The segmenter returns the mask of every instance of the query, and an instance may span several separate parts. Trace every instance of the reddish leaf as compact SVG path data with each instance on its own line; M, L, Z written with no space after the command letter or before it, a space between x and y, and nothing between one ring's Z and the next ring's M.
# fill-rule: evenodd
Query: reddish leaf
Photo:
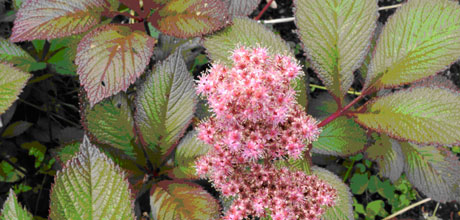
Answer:
M14 42L37 39L50 39L68 36L84 32L100 22L100 18L101 12L110 7L109 1L103 0L87 0L83 1L79 0L27 0L18 11L16 20L14 22L13 32L10 40Z
M153 47L157 40L142 32L136 31L132 32L128 27L111 25L106 25L93 31L84 37L78 46L78 50L75 62L78 66L77 72L80 76L80 81L87 93L91 106L105 98L121 91L125 91L143 72L148 63L153 51Z
M185 38L205 35L221 28L228 23L228 12L225 3L221 1L209 0L171 0L160 9L156 11L149 19L153 26L165 34L181 38Z

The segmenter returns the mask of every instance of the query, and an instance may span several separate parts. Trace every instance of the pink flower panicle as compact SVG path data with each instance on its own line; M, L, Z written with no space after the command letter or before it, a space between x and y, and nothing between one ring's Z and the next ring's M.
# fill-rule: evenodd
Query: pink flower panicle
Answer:
M207 97L208 103L214 114L199 125L198 138L214 147L207 154L198 160L196 166L198 175L209 177L216 188L224 195L236 198L224 219L242 219L247 216L265 216L268 209L273 219L317 219L324 211L323 206L333 206L336 192L330 185L314 176L308 176L300 171L292 171L285 168L277 169L271 162L289 157L296 159L301 158L306 145L317 139L320 132L315 119L305 113L303 107L297 104L295 99L296 93L292 86L292 80L302 74L301 68L293 58L281 55L269 56L265 48L248 49L241 47L232 53L233 67L230 69L220 64L214 64L210 70L199 79L197 89L198 93ZM264 165L258 164L261 160L265 161Z

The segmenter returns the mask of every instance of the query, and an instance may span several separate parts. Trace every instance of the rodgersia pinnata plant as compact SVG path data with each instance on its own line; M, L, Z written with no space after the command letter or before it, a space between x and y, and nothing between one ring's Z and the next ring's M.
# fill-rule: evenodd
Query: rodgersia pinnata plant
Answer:
M326 220L385 217L390 213L376 211L370 206L353 212L353 200L348 183L356 194L364 192L355 185L358 181L395 204L396 195L377 187L376 178L388 179L385 183L409 182L424 197L440 202L460 201L460 161L452 149L460 145L460 92L449 80L434 75L445 70L460 57L460 6L454 0L406 0L384 24L379 24L378 0L293 0L294 23L300 43L293 48L264 24L248 17L261 0L26 0L14 2L18 9L10 39L0 39L0 115L10 108L25 87L25 97L35 85L66 75L69 81L76 80L82 129L85 135L70 143L52 143L37 150L27 143L29 152L45 161L54 155L62 169L54 175L51 189L49 218L54 220L69 219L128 219L145 218L166 220L211 219L321 219ZM32 215L19 205L18 198L11 190L1 214L0 219L33 219ZM32 123L10 123L2 116L0 143L21 143L24 139L16 141L7 140L28 129ZM345 171L328 172L327 167L343 167L335 162L358 154L368 162L365 169L350 167ZM312 163L322 154L334 158L320 167ZM53 103L44 103L45 110L32 102L33 106L49 113L55 109ZM8 165L26 174L31 174L10 160ZM201 73L198 69L206 66L207 58L212 65ZM1 173L0 180L16 184ZM382 200L372 202L386 209ZM2 157L11 158L8 151ZM329 92L318 92L318 87Z

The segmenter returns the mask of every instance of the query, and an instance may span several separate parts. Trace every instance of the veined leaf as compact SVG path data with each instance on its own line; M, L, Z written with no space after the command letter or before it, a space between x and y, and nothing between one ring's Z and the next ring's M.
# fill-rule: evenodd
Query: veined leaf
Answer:
M349 189L347 185L334 174L328 170L318 167L312 167L312 171L314 175L318 176L318 178L324 180L332 186L337 190L337 197L335 201L335 205L333 207L327 208L325 213L321 217L321 219L326 220L338 220L336 219L345 220L352 220L354 219L352 203L352 196Z
M153 26L165 34L181 38L186 38L200 36L213 32L221 28L228 23L228 11L224 2L212 0L170 0L158 10L153 13L150 17L149 20Z
M0 63L0 115L4 113L12 104L18 97L31 75L9 65L8 64Z
M84 1L76 0L26 0L17 13L17 17L14 22L13 32L10 40L14 42L38 39L50 39L68 36L84 32L88 30L93 26L99 23L101 14L101 12L110 7L109 1L103 0L88 0Z
M150 148L158 147L164 155L176 142L177 142L191 121L194 111L197 99L192 76L187 70L185 63L180 54L180 50L178 50L163 62L157 65L152 73L148 75L143 83L137 92L137 96L135 101L137 109L135 113L135 122L142 134L143 139Z
M12 189L10 189L8 197L3 206L3 208L1 211L0 220L32 220L33 216L26 210L20 205L15 194Z
M36 60L20 47L13 43L9 42L9 41L2 38L0 38L0 61L6 62L14 64L18 68L24 71L29 71L31 66L31 65L36 63Z
M88 138L85 136L80 147L80 151L74 158L67 162L66 166L56 174L54 186L51 188L50 219L72 219L76 220L109 219L118 219L122 220L129 219L134 219L132 196L124 172L94 146L90 143Z
M205 219L218 219L220 212L220 208L216 199L198 185L193 183L187 182L161 181L158 186L151 189L150 196L150 203L153 219L160 220L182 220Z
M181 177L186 178L199 178L196 174L195 165L195 159L202 155L206 154L210 147L210 146L199 140L196 138L197 132L195 131L191 131L182 139L177 148L175 154L175 162L177 167L173 171L177 179Z
M457 91L433 87L417 87L400 91L376 98L362 107L368 110L364 113L357 113L355 120L360 124L366 127L386 134L393 138L400 140L408 140L419 143L426 144L448 145L460 143L460 113L458 110L460 107L460 95Z
M247 16L251 14L257 7L260 3L260 0L225 0L228 5L228 9L230 14L235 17L238 16Z
M128 104L126 95L122 92L111 98L103 101L97 104L92 108L87 107L84 112L83 116L84 120L83 124L86 129L98 142L111 145L113 147L123 151L127 155L133 158L137 157L130 140L135 138L134 131L134 121L131 109Z
M408 179L413 185L427 196L437 201L442 202L451 201L460 199L460 160L449 151L443 148L436 148L432 146L419 146L409 143L401 143L401 148L405 161L404 170Z
M337 98L342 99L350 87L354 80L353 73L362 63L369 47L370 41L376 26L376 21L378 16L377 9L377 1L373 0L343 0L339 1L333 0L295 0L296 7L295 14L296 24L299 30L299 34L304 44L306 53L318 75L331 93Z
M400 177L403 171L404 165L404 158L401 151L401 148L398 142L389 138L387 135L381 134L381 137L373 145L366 149L366 154L369 159L374 161L378 164L380 176L381 175L388 178L393 182L397 181Z
M132 32L129 27L112 25L106 25L93 31L84 37L78 46L78 50L75 62L78 66L77 71L80 77L80 81L88 95L91 106L100 101L118 92L126 90L143 72L148 63L153 52L153 47L156 41L155 39L147 35L143 32L137 31Z
M317 141L313 142L312 152L322 154L338 156L346 156L354 154L358 152L363 149L365 144L367 143L367 139L365 131L357 124L351 119L344 117L340 117L325 126L319 137Z
M456 2L448 0L411 0L398 9L394 15L388 20L377 43L374 57L371 61L366 80L365 87L385 88L392 87L412 82L434 74L445 69L460 57L460 7Z
M268 48L268 51L272 54L280 54L294 56L289 46L280 36L276 35L261 24L260 24L253 20L246 18L234 18L233 24L222 31L206 38L205 39L203 44L206 49L209 56L213 61L218 61L228 66L232 66L231 53L238 46L254 47L258 46Z

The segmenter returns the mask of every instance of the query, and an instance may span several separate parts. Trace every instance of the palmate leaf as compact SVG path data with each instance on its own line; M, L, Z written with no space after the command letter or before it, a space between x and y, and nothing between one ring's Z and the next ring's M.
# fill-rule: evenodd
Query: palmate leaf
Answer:
M377 43L375 53L370 65L366 80L365 87L385 88L392 87L412 82L434 74L445 69L460 57L460 7L456 2L448 0L411 0L402 6L387 22Z
M18 97L31 75L20 70L8 64L0 63L0 115L4 113L12 104Z
M16 67L24 71L29 71L31 66L31 65L36 63L36 60L20 47L9 41L2 38L0 38L0 61L3 62L7 62L16 65Z
M408 179L413 185L427 196L439 202L453 201L454 200L459 201L460 197L460 162L458 158L452 154L452 152L441 147L437 148L432 146L419 146L409 143L400 143L402 152L405 160L404 170Z
M231 54L234 49L238 46L254 47L258 46L268 48L268 51L272 54L280 54L294 56L289 46L280 36L276 35L261 24L260 24L253 20L246 18L234 18L233 24L222 31L206 38L205 39L203 44L211 60L221 62L225 65L230 66L232 65Z
M342 99L350 87L353 82L353 71L360 67L369 47L370 41L376 26L376 21L378 16L377 9L377 1L373 0L343 0L339 1L333 0L296 0L295 19L296 24L299 30L299 34L304 44L306 53L318 75L331 93L337 98Z
M159 186L152 188L150 195L150 203L153 219L160 220L182 220L205 219L218 219L220 212L220 208L217 200L198 185L194 183L186 182L163 181L157 184Z
M123 220L128 219L134 219L132 196L124 172L94 146L90 143L88 138L85 136L80 147L80 151L74 158L67 162L66 166L56 174L54 186L51 188L50 219L72 219L76 220L117 219Z
M181 55L180 49L175 52L171 55L163 62L157 65L154 71L148 75L139 89L135 100L135 104L137 108L135 114L135 122L142 134L143 141L151 148L159 148L164 155L180 138L192 119L197 99L192 75L187 70L186 65Z
M372 145L366 149L366 154L367 158L374 161L378 164L380 176L381 175L388 178L393 182L397 181L400 177L403 171L404 165L404 158L402 153L401 148L398 142L388 137L387 135L381 134L381 137Z
M357 124L351 119L344 117L340 117L325 126L322 131L317 141L313 142L312 152L322 154L338 156L346 156L354 154L358 152L363 149L365 144L367 143L367 139L365 131Z
M15 194L12 189L10 189L8 197L4 204L2 209L1 211L0 220L32 220L33 216L26 210L20 205Z
M38 39L50 39L68 36L84 32L88 30L93 26L99 23L101 14L102 12L110 7L109 1L103 0L88 0L84 1L78 0L26 0L17 13L17 17L14 22L13 32L10 40L14 42Z
M210 146L201 141L197 137L197 131L191 131L182 139L177 148L175 154L175 160L176 166L173 171L174 176L177 178L199 178L196 174L195 163L196 158L207 153L210 148Z
M97 104L92 108L87 106L82 115L83 121L83 125L86 131L100 143L108 144L113 147L122 151L127 155L133 158L136 158L136 152L131 143L135 136L134 133L134 121L131 109L128 104L127 97L125 93L120 93Z
M321 217L321 219L326 220L338 220L336 219L345 220L352 220L354 219L352 203L352 196L350 192L349 187L333 173L325 169L318 167L312 167L313 174L317 176L321 179L325 181L332 186L337 190L337 197L335 201L335 205L327 209L325 213Z
M78 46L78 49L75 62L78 66L77 71L82 85L87 93L91 106L105 98L121 91L125 91L143 72L148 63L153 52L153 46L157 41L143 32L137 31L132 32L130 28L123 26L111 25L107 25L96 29L84 37Z
M450 145L460 143L460 113L458 110L460 107L460 94L456 91L443 88L431 86L421 86L399 91L376 98L362 107L368 110L364 113L355 113L355 121L366 127L386 134L393 138L400 140L409 140L414 142L423 144Z
M168 1L160 1L164 5L150 16L149 20L153 26L165 34L181 38L187 38L205 35L220 29L228 23L228 11L224 2L212 0L170 0Z
M228 5L229 14L235 17L238 16L247 16L251 14L257 7L260 3L260 0L225 0L225 1Z

